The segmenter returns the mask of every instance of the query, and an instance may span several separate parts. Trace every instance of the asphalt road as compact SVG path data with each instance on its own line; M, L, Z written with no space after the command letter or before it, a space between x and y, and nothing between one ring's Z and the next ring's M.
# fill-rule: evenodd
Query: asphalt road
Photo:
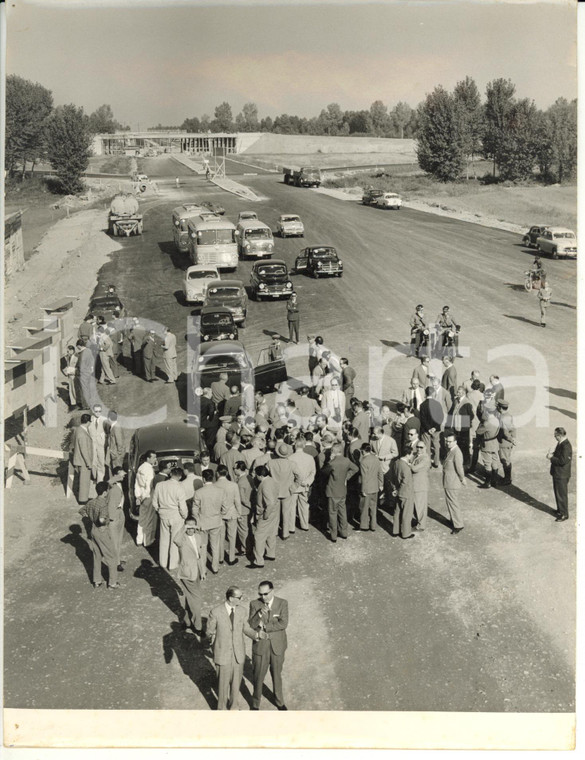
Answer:
M305 240L276 240L276 254L290 266L303 245L334 244L345 264L344 279L313 280L299 274L294 280L301 305L301 334L320 333L337 354L348 356L357 370L356 395L374 399L399 399L416 362L403 354L413 305L421 301L431 319L448 303L462 326L461 344L471 355L456 362L460 380L477 367L485 380L492 371L503 379L514 416L526 416L535 396L532 363L547 394L537 404L540 417L521 426L515 459L513 488L478 492L476 479L468 479L464 500L466 529L456 537L450 535L438 471L432 474L430 523L424 534L407 543L389 537L389 516L382 512L377 535L356 533L333 547L318 527L278 545L275 565L264 573L290 605L289 648L285 665L285 690L289 709L496 711L572 711L574 707L574 525L554 523L552 489L545 456L554 426L563 423L574 440L576 408L575 348L576 264L570 261L546 261L554 295L547 329L539 328L537 300L520 286L532 259L513 234L404 209L385 212L283 184L276 175L244 178L265 200L254 205L222 192L200 178L144 204L144 236L124 241L124 250L99 272L100 283L115 282L130 313L167 324L178 336L180 367L187 357L183 339L193 309L180 301L181 279L186 260L172 245L171 208L192 198L221 200L230 219L249 207L274 228L279 213L300 213L307 231ZM126 537L127 568L120 593L92 592L87 573L88 551L79 533L76 509L57 500L30 555L9 567L5 578L6 706L52 708L213 708L213 670L206 653L176 630L177 593L165 573L149 565L149 555ZM185 386L149 385L123 371L118 385L104 390L104 401L125 415L140 415L166 404L169 419L185 417ZM285 303L251 303L243 340L254 357L274 331L286 334ZM205 607L218 603L227 585L239 582L250 599L260 578L241 564L205 581ZM301 378L306 371L306 356L294 355L287 362L290 374ZM248 282L251 263L241 262L236 276Z

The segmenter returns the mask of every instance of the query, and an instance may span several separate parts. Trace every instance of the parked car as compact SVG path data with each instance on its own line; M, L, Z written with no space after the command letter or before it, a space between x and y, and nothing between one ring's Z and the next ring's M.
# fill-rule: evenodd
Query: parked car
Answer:
M201 264L188 267L184 274L183 285L184 298L187 303L203 303L205 299L207 287L210 281L219 279L220 277L217 267L210 265L205 265Z
M201 340L205 342L210 341L235 340L238 338L238 330L231 310L225 307L205 306L201 309L200 316L200 326Z
M398 210L402 207L402 200L399 195L395 193L386 192L381 195L377 197L372 201L371 205L374 205L379 208L382 208Z
M222 306L226 307L233 313L234 321L242 327L244 326L247 313L247 294L242 280L230 279L218 280L208 282L204 306Z
M533 225L529 230L523 237L522 242L524 245L530 248L537 248L537 240L548 227L548 225Z
M571 257L576 258L577 254L577 241L575 233L570 229L558 227L551 227L544 230L541 236L537 238L537 249L542 253L551 255L554 260L562 256L563 258Z
M293 285L289 277L287 266L284 260L273 259L268 261L263 261L257 262L253 265L250 280L251 295L257 300L261 300L264 298L289 298L293 290Z
M147 451L152 450L157 454L159 468L165 462L170 461L181 467L187 462L193 463L194 457L198 456L204 447L201 440L199 428L181 423L169 423L165 422L144 427L139 429L133 434L129 448L128 471L128 490L131 509L136 514L136 509L134 493L134 482L138 468L142 462L142 458Z
M210 201L206 201L201 203L201 205L207 208L211 212L218 215L225 215L225 208L218 203L214 203Z
M290 214L284 214L279 217L277 224L277 229L276 234L284 238L288 236L295 236L304 237L304 227L303 223L298 215Z
M258 216L256 212L252 211L243 211L238 214L237 224L243 221L258 220Z
M362 205L372 205L376 200L379 197L383 194L383 191L379 190L369 187L370 188L365 188L362 197Z
M339 258L335 248L328 246L314 246L305 248L296 259L295 266L295 272L305 272L317 278L323 275L330 275L342 277L343 271L343 263Z
M92 314L96 317L103 317L107 323L113 320L124 317L127 314L124 306L117 295L118 294L108 294L98 295L91 298L89 304L88 314Z
M276 385L287 381L287 372L284 358L273 362L262 362L264 351L260 354L259 360L255 366L241 342L237 341L226 340L203 343L198 342L191 346L194 354L191 375L192 388L207 387L213 382L218 380L220 373L224 372L228 374L228 386L247 384L253 385L256 391L264 393L269 393L273 391Z

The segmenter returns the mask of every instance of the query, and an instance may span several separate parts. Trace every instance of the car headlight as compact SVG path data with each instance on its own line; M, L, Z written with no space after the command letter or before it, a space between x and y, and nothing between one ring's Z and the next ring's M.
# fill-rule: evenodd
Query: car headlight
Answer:
M261 290L267 289L266 288L266 284L264 283L260 283L259 288Z
M273 249L273 244L271 243L269 243L267 247L269 251Z
M196 234L197 233L193 232L191 234L190 232L190 237L194 239L196 238Z
M317 262L317 267L320 268L323 266L322 262Z
M175 220L174 223L175 226L178 227L179 227L180 224L179 221Z
M286 288L288 289L292 289L292 284L290 281L286 283Z
M206 333L203 337L204 342L205 341L208 341L210 338L211 337L207 334Z
M235 337L234 333L230 333L228 337L229 337L229 339L233 340Z
M338 265L342 267L343 266L343 262L344 261L340 260L338 261Z
M250 243L245 243L244 246L245 249L249 249L250 247Z

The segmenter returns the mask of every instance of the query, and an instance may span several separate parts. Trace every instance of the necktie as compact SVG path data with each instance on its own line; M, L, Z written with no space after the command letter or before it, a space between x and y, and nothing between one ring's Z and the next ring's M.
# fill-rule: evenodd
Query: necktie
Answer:
M230 617L232 629L233 629L234 625L234 608L232 608L230 612Z
M413 408L416 409L418 408L418 403L416 391L414 391L413 394L412 398Z

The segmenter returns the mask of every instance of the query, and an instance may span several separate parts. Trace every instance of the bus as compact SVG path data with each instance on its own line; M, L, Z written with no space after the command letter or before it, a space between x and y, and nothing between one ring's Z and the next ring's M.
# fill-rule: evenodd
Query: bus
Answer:
M214 265L219 269L235 270L238 265L238 247L235 225L228 220L206 213L190 219L187 224L188 234L188 246L189 254L192 264Z
M188 236L187 223L190 218L197 216L208 211L208 209L195 203L190 203L179 206L173 209L172 214L173 237L175 246L179 252L184 253L188 252Z

